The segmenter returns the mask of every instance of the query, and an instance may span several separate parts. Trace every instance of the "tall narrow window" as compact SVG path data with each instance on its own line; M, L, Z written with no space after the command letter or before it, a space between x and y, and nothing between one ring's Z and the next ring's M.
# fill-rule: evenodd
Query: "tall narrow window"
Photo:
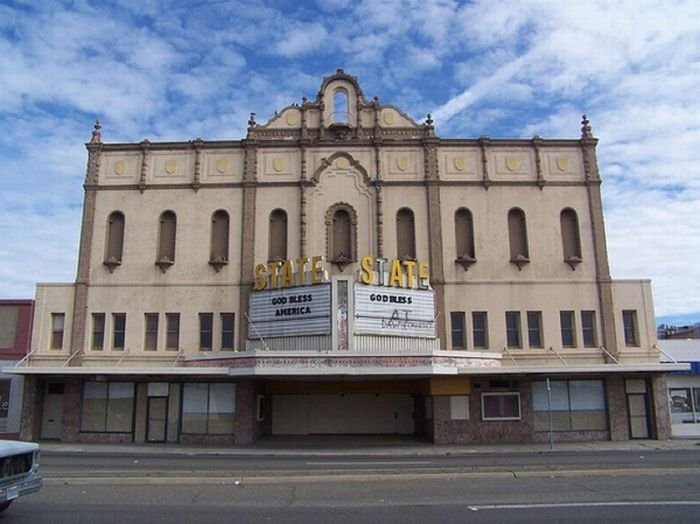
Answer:
M213 313L200 313L199 316L200 333L199 342L199 349L202 351L212 351L213 325Z
M409 208L402 208L397 212L396 219L397 241L397 253L399 259L406 260L416 260L415 231L415 226L414 213Z
M527 311L528 335L528 345L532 348L543 348L542 333L542 311Z
M52 323L52 332L50 346L51 349L57 349L59 350L63 348L64 331L65 323L65 313L54 313L51 315Z
M232 351L234 348L234 321L235 317L234 313L221 313L221 350L226 351Z
M218 272L222 267L228 263L229 255L229 231L230 225L229 214L224 210L217 210L212 217L211 244L210 263Z
M126 313L114 313L112 316L113 333L112 334L112 350L124 350L125 346L125 339L126 317Z
M348 122L349 116L348 93L343 89L339 89L334 92L333 101L334 106L333 109L333 123L339 124Z
M109 214L107 225L107 240L105 258L104 263L111 272L122 263L125 220L123 213L116 211Z
M476 311L472 313L473 348L477 348L484 349L488 348L488 327L487 312L483 311Z
M522 348L521 335L520 312L516 311L506 311L506 324L507 346L510 348Z
M269 247L268 260L287 260L287 248L288 226L287 213L281 209L276 209L270 213L269 228Z
M467 208L459 208L455 214L455 233L456 257L456 262L461 264L466 271L475 261L474 232L472 214Z
M581 311L581 321L583 340L584 347L596 347L597 345L596 322L595 311Z
M92 316L92 346L91 344L93 350L104 350L105 317L105 313L93 313Z
M465 342L465 316L463 312L450 312L451 324L451 333L452 349L463 349L466 347Z
M625 345L630 346L639 346L638 337L637 314L636 310L625 310L622 312L623 316L623 325Z
M348 264L356 260L356 239L357 217L355 212L351 207L346 204L336 204L328 209L326 216L327 246L327 252L331 262L337 265L341 270Z
M144 350L153 351L157 350L158 338L158 329L159 313L145 313L145 331Z
M562 346L566 348L576 347L575 325L574 311L560 311L560 326L561 330Z
M527 234L526 219L525 214L522 209L514 208L508 212L508 225L510 252L510 262L514 264L521 270L523 266L529 262L529 254Z
M561 212L560 219L562 242L564 260L573 270L582 261L581 254L580 236L578 220L576 212L570 208L566 208Z
M166 325L167 329L166 338L166 350L179 350L180 317L180 313L166 313Z
M159 240L157 260L156 263L164 273L175 261L176 231L176 215L171 211L166 211L161 214L159 221L160 228L159 231Z

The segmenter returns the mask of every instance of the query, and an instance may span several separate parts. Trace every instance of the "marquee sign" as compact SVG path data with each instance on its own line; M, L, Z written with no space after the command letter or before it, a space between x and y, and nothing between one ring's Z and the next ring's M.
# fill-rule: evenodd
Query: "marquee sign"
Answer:
M388 288L355 284L355 334L384 335L423 338L435 338L435 319L434 296L432 290Z
M251 294L250 299L249 315L250 325L248 335L250 339L261 337L292 336L326 335L330 333L331 299L331 285L326 283L318 285L276 289L261 291Z

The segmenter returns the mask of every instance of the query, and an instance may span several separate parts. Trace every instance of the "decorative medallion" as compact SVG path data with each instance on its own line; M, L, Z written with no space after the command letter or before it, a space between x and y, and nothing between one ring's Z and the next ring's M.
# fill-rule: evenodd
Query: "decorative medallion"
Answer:
M465 161L464 157L460 156L459 157L455 157L453 160L453 164L456 170L460 171L460 172L464 171L465 167Z
M276 157L273 161L273 167L275 171L279 173L283 171L285 167L285 159L282 157Z
M382 117L385 124L389 125L393 125L395 123L396 117L395 112L390 110L384 110L383 113Z
M518 158L514 157L506 157L505 163L508 170L512 172L517 170L519 167L520 163Z
M406 157L399 157L397 160L397 165L398 169L402 171L406 171L408 169L409 165L409 159Z
M297 124L298 120L296 111L288 111L286 114L286 121L289 126L293 126Z
M216 169L219 173L225 173L228 169L229 163L228 165L228 160L224 158L221 158L217 160L215 165Z
M340 158L336 161L336 165L338 169L346 169L348 166L348 160L345 158Z
M114 172L118 175L123 175L125 171L125 163L123 160L119 160L115 162L114 167Z
M558 169L562 172L567 172L569 169L569 158L567 157L557 157L556 162Z
M172 174L176 172L177 164L176 160L167 160L165 164L165 171L169 174L173 175Z

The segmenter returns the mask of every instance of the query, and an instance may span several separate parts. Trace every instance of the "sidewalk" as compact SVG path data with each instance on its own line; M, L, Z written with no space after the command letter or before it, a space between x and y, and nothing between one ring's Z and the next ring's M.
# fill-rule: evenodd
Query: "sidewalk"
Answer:
M227 447L188 445L175 443L169 444L109 444L40 442L42 453L53 454L72 454L77 453L135 455L139 454L196 456L201 455L242 456L325 456L349 455L388 456L440 456L501 453L521 453L526 454L555 453L627 451L651 452L669 450L697 450L700 454L700 440L692 439L612 441L554 443L552 448L549 443L526 444L462 445L440 445L414 439L387 438L366 436L354 437L265 437L253 444L245 446Z

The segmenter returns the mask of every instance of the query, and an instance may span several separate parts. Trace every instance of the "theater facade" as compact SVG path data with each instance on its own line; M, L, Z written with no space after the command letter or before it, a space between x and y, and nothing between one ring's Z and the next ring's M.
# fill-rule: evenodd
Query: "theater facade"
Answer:
M665 372L686 366L659 362L650 281L610 279L596 151L597 142L584 116L580 139L448 139L437 137L430 114L423 123L414 121L399 108L364 96L357 79L341 70L323 80L317 96L283 108L268 122L258 123L252 113L244 140L106 143L97 122L89 144L77 277L74 283L37 285L31 356L5 372L24 375L22 438L81 442L170 442L233 445L248 444L265 435L374 434L418 435L437 443L494 443L669 438L670 428Z

